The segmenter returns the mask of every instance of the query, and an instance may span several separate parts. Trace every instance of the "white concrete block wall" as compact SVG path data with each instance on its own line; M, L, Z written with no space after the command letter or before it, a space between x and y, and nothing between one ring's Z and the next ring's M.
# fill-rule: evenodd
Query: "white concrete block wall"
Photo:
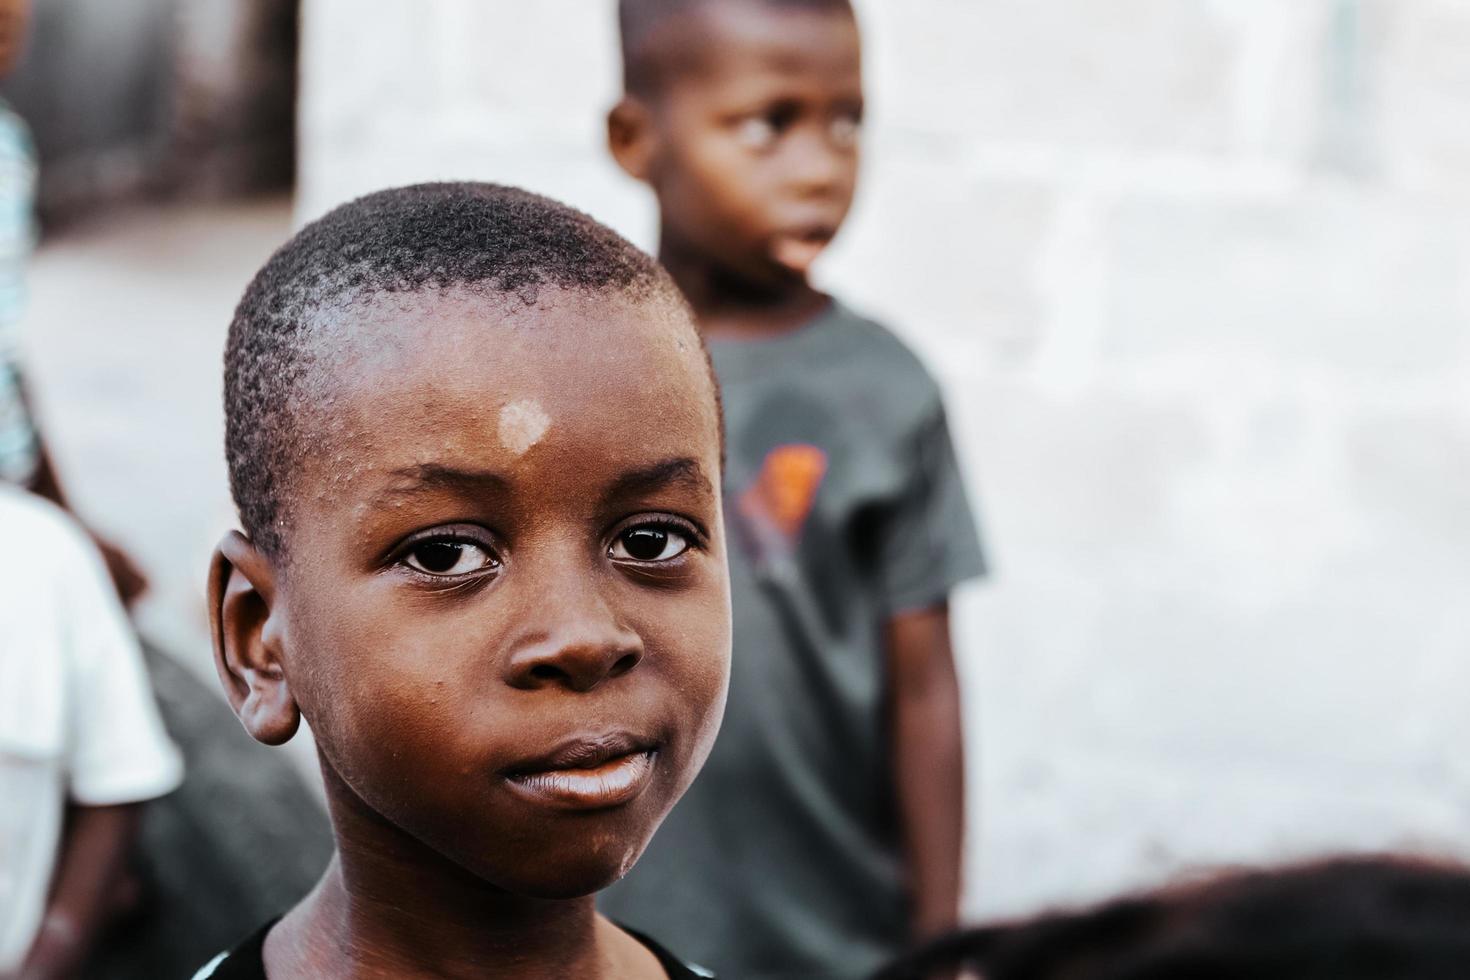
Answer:
M947 383L954 422L997 566L992 583L963 593L957 611L973 741L972 912L1002 915L1106 894L1204 864L1391 847L1470 850L1470 450L1470 4L1452 0L865 0L872 119L861 201L821 275L836 292L891 321ZM612 0L306 0L300 216L305 219L360 191L420 178L473 177L517 182L576 203L651 247L652 203L604 158L601 119L617 90Z

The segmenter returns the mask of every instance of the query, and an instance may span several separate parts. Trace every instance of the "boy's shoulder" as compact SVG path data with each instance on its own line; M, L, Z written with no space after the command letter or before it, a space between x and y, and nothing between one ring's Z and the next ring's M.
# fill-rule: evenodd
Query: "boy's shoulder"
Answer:
M77 562L91 562L93 546L76 520L52 502L16 487L0 483L0 536L16 553L28 555L25 574L17 578L16 582L46 580L55 571L74 572Z
M875 370L883 372L887 380L910 385L938 393L939 386L919 356L891 329L883 323L853 309L840 301L834 300L831 314L839 319L841 327L840 341L861 370Z
M0 539L11 554L25 557L24 562L9 562L0 567L0 592L10 600L0 605L0 634L12 639L24 636L33 649L57 642L47 623L66 622L89 631L105 630L105 624L116 625L124 621L100 552L79 521L49 500L0 482Z
M806 393L820 401L844 405L862 425L870 427L875 435L885 431L899 439L921 427L944 410L941 386L917 353L887 325L835 299L823 325L829 347L798 382Z
M233 950L219 954L196 973L191 980L265 980L263 948L267 935L280 919L278 917L268 922ZM703 968L680 960L658 943L642 933L624 930L652 953L671 980L713 980L714 974Z
M848 392L870 399L887 395L906 405L935 405L940 399L939 385L917 354L888 326L835 298L827 310L806 326L792 334L764 343L737 342L712 345L712 352L723 384L759 379L766 385L793 385L818 396L825 388L834 393Z

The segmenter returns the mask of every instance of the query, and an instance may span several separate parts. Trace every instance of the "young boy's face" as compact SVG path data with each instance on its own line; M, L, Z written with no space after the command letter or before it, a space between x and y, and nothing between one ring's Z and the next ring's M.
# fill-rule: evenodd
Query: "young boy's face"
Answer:
M8 75L14 68L18 62L22 53L28 25L30 9L30 0L0 0L0 78Z
M858 138L863 109L859 32L850 11L785 9L752 0L699 4L667 28L682 35L673 42L689 45L691 63L674 71L648 106L651 151L644 176L659 196L666 236L673 236L741 278L759 284L802 277L838 231L852 204L858 169Z
M352 342L336 366L343 381L332 397L316 455L299 474L273 609L286 679L327 764L334 807L385 820L489 883L519 894L564 898L597 890L625 872L704 761L718 726L729 672L730 616L721 514L719 426L711 382L687 314L665 299L642 304L619 294L595 296L545 289L533 308L512 297L417 293L384 298L372 310L347 314Z

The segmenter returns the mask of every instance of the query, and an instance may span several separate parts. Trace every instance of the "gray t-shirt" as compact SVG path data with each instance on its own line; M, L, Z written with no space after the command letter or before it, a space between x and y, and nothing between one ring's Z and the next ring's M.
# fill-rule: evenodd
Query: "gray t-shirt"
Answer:
M728 709L711 759L627 879L605 892L602 906L618 921L665 936L676 948L728 978L861 977L902 949L910 921L886 737L884 622L891 614L941 603L958 582L984 573L982 552L960 478L937 385L912 354L887 330L836 304L810 324L778 339L711 344L723 393L728 442L726 504L734 611L734 652Z

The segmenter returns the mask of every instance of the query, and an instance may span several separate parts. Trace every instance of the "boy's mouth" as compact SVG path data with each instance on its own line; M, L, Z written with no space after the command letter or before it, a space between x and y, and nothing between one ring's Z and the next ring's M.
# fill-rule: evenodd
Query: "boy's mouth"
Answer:
M506 782L518 795L536 804L562 810L592 810L616 807L634 800L651 782L657 750L650 742L624 734L573 739L542 758L516 766L505 773Z
M773 240L771 254L775 261L792 272L806 273L835 236L835 229L824 226L814 226L779 234Z

